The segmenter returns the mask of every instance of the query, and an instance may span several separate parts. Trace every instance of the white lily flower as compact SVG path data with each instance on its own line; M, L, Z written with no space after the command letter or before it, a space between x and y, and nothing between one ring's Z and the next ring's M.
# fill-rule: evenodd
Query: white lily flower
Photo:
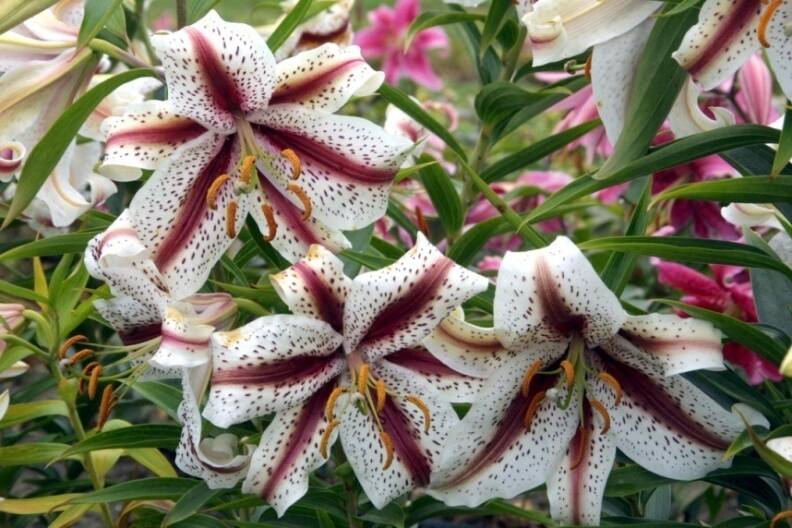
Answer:
M354 6L354 0L338 0L329 7L298 26L275 53L275 59L281 60L299 53L320 47L324 44L331 43L343 47L349 46L353 42L354 34L350 23L351 13ZM297 4L296 0L289 0L280 4L287 13L271 24L258 28L258 32L265 38L269 37L283 19Z

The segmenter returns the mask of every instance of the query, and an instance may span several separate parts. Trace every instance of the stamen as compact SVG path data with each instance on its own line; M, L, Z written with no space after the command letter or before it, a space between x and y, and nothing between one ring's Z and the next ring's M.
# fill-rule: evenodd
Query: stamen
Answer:
M252 155L247 155L243 160L241 164L240 171L240 180L244 185L248 185L252 178L252 170L254 166L256 161L256 157Z
M232 239L236 238L236 224L237 202L233 200L228 203L226 213L226 233L228 238Z
M69 359L68 364L73 365L86 358L93 354L93 349L82 349L76 353Z
M530 385L532 380L542 367L542 361L535 361L529 368L526 372L523 378L521 386L521 393L523 397L527 397L529 394Z
M88 395L91 400L95 398L98 386L99 377L102 371L102 366L97 364L91 372L88 387Z
M311 217L312 211L312 204L310 199L302 187L295 183L290 183L287 187L287 189L297 196L297 197L301 202L303 206L303 214L302 219L307 220Z
M613 390L615 394L615 405L619 405L622 399L623 392L620 384L616 378L606 372L603 371L598 374L598 378L609 385Z
M575 470L582 462L584 458L586 451L588 447L588 439L589 431L585 424L581 424L579 429L579 433L581 436L579 443L579 449L571 463L570 469Z
M376 383L376 394L377 398L376 403L376 409L379 414L384 408L386 400L386 388L385 383L383 379L378 379Z
M784 1L782 0L771 0L767 6L761 14L757 29L757 37L762 47L769 48L770 44L766 37L766 33L770 23L775 13Z
M325 416L327 420L332 422L334 419L334 408L337 401L341 394L345 393L345 389L341 387L335 387L326 401L324 412Z
M413 395L407 395L404 399L409 402L415 406L423 413L424 419L424 433L428 433L431 426L431 414L430 410L426 404L417 396Z
M523 421L524 425L528 431L530 431L533 419L539 407L544 399L546 392L544 391L540 391L535 395L530 402L528 407L524 415Z
M358 391L362 394L366 394L367 390L368 381L370 370L369 364L364 363L359 369L358 373L357 384Z
M583 73L586 79L590 81L591 81L591 73L592 63L593 53L588 56L583 69Z
M112 385L106 385L102 395L97 423L97 430L101 431L107 420L114 405L114 391Z
M386 451L386 458L385 462L383 466L383 470L387 470L392 463L393 459L394 449L392 440L389 434L384 431L380 431L380 437L384 447Z
M292 173L291 178L294 180L298 179L301 174L302 170L302 164L300 159L296 152L289 148L281 150L281 155L288 160L292 167Z
M792 518L792 510L788 510L779 513L775 515L772 519L770 523L770 528L775 528L776 524L782 521L787 519Z
M425 217L423 213L419 207L416 207L414 210L416 217L416 224L419 230L425 235L429 236L429 227Z
M262 204L261 206L262 212L266 220L268 228L268 233L265 239L267 242L271 242L275 237L277 233L277 223L275 217L273 208L268 204Z
M605 407L600 401L591 399L589 402L594 409L599 413L603 420L604 424L602 429L601 434L605 434L610 428L611 422L609 414Z
M76 335L71 337L64 342L59 349L58 354L59 359L64 359L66 352L75 344L79 342L88 341L87 337L80 335Z
M340 424L340 420L334 419L330 421L322 436L320 443L320 453L322 457L326 459L329 458L327 450L330 438L335 428Z
M230 178L228 174L220 174L212 183L207 191L206 198L206 203L209 208L213 210L216 209L217 196L219 192L222 187Z
M90 370L99 365L99 361L92 361L87 365L83 368L82 375L87 376Z
M575 379L575 372L574 365L568 360L563 360L560 365L564 371L566 379L567 388L571 388L574 383Z

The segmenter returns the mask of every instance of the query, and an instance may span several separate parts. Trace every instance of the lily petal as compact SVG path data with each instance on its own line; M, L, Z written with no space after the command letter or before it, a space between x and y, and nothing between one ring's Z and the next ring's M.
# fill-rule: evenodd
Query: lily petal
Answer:
M706 0L700 9L698 22L687 31L679 47L672 56L693 78L705 90L711 90L733 75L741 65L761 47L757 35L757 28L763 4L761 0Z
M312 109L332 113L337 111L353 97L374 94L384 80L384 74L373 70L362 57L358 46L341 47L329 43L314 49L306 51L278 63L276 67L276 85L269 104L293 103ZM257 120L251 117L252 122Z
M642 0L613 0L606 2L595 0L538 0L533 7L522 19L527 28L533 55L533 64L537 66L557 61L580 54L592 46L605 42L626 32L642 22L659 8L661 2Z
M489 280L458 265L440 253L420 232L415 246L393 264L382 269L357 276L352 283L347 299L344 314L344 345L347 353L355 352L371 362L392 352L417 345L456 307L488 287Z
M166 308L162 324L160 348L149 360L152 365L163 369L176 368L192 368L206 363L211 359L210 344L214 326L200 323L197 315L191 305L184 303L177 303Z
M419 378L432 387L443 401L454 402L474 402L484 383L484 378L471 376L458 372L440 360L423 347L410 348L404 349L388 355L384 363L395 365L410 371L412 376Z
M17 141L8 141L0 145L0 181L7 182L11 180L14 174L18 172L27 153L26 147L21 143Z
M700 92L692 78L688 77L683 88L677 98L668 115L669 125L676 138L677 138L736 124L735 115L725 107L710 107L709 109L715 117L711 118L703 112L698 102Z
M158 307L149 303L144 303L129 296L119 296L111 299L94 301L94 306L102 317L114 328L125 345L132 345L161 337L161 315Z
M310 474L326 462L320 451L322 439L329 424L324 413L325 404L335 386L333 381L323 386L301 405L276 413L272 421L262 435L259 445L253 454L249 471L242 487L243 492L259 495L271 505L280 517L285 511L308 491ZM335 429L327 441L328 446L333 444L339 433Z
M341 337L325 322L299 315L274 315L259 318L236 330L216 333L212 336L213 366L210 395L203 416L219 427L224 427L256 417L300 405L321 387L344 370L343 357L336 352L341 343Z
M193 119L216 132L229 133L235 129L236 116L241 113L252 113L267 106L275 84L275 63L274 58L262 37L249 25L225 22L215 11L211 11L199 21L172 34L152 36L152 43L163 64L169 92L169 99L177 113Z
M767 37L770 47L766 50L777 81L787 99L792 99L792 58L789 51L792 46L792 37L789 32L789 25L792 20L792 4L783 1L774 14L767 29Z
M313 216L331 228L349 230L361 228L381 218L386 210L389 191L395 176L413 144L401 137L388 134L380 127L362 118L336 115L310 109L294 104L280 104L268 108L257 121L256 131L262 148L272 156L272 178L282 188L286 188L293 174L293 164L279 153L290 148L300 160L301 174L296 182L307 194L313 204Z
M498 275L494 305L495 332L501 342L512 350L520 350L541 342L567 343L574 332L579 332L590 345L604 342L614 335L622 325L626 316L617 298L604 284L580 250L567 237L558 237L551 245L545 248L523 252L506 252Z
M379 429L370 412L364 415L355 404L349 404L341 418L340 436L344 451L365 493L375 507L380 509L396 498L412 489L426 487L430 482L439 460L441 446L445 445L448 433L460 421L450 403L445 402L428 385L412 376L410 371L394 365L383 362L374 366L371 374L383 380L392 394L386 397L384 408L379 414L379 420L385 433L389 435L393 445L393 462L387 469L383 468L387 458L386 450L380 438ZM423 412L403 397L416 394L428 408L431 420L427 431Z
M343 308L351 281L344 273L343 264L333 253L320 245L311 245L305 257L287 269L269 278L279 296L294 314L311 316L327 322L338 332L343 332Z

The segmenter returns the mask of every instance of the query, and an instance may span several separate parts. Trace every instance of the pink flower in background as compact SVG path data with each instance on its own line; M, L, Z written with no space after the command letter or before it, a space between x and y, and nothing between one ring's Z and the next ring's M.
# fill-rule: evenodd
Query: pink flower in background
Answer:
M778 119L779 115L772 103L773 89L773 82L771 74L761 55L757 53L750 58L738 72L737 79L739 88L735 97L738 110L738 121L746 120L751 123L768 124Z
M403 77L408 77L418 84L434 90L442 88L442 82L433 70L427 54L431 49L448 49L448 40L446 35L440 28L432 28L419 32L412 41L408 49L404 49L405 40L409 26L420 12L420 0L398 0L393 8L382 5L369 14L370 26L356 33L355 41L360 47L365 58L381 58L387 82L393 84Z
M659 270L658 279L660 283L683 293L682 302L732 316L748 322L757 322L757 316L749 276L744 268L720 265L709 265L714 277L707 276L691 268L680 264L654 258L650 261ZM730 342L724 346L724 357L731 363L741 368L746 374L749 383L758 384L765 380L780 381L782 377L776 366L741 344ZM680 311L679 315L687 316Z

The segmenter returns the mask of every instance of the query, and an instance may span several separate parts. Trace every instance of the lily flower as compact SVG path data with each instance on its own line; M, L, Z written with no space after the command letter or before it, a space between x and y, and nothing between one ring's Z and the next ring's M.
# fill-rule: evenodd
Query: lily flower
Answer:
M352 44L354 35L351 24L351 12L354 6L354 0L340 0L298 26L276 52L275 57L280 60L317 47L327 43L333 43L343 48ZM285 9L287 13L273 23L264 27L258 28L259 33L266 38L277 28L282 20L298 3L294 0L289 0L281 4Z
M617 448L642 467L665 477L683 480L696 479L731 462L722 460L725 450L743 428L740 418L724 409L679 374L698 369L723 369L720 334L709 323L670 315L628 316L577 247L568 239L560 236L548 247L532 251L505 254L498 276L494 308L495 334L505 348L500 366L489 377L472 407L445 444L441 468L428 493L451 505L474 506L494 497L510 498L546 482L552 516L563 523L597 524L607 477L613 465Z
M24 321L22 313L26 308L24 305L16 303L0 303L0 335L11 333L20 327ZM29 366L25 362L20 360L15 362L0 373L0 379L4 379L18 376L23 374L28 370ZM7 344L4 340L0 339L0 356L6 350ZM7 399L7 394L0 397L0 402L4 397ZM0 404L1 409L3 404Z
M173 292L178 298L188 291L194 292L204 283L212 267L236 236L241 221L250 211L269 241L289 260L299 259L311 243L322 243L336 251L350 246L340 229L357 229L383 216L392 179L412 146L364 119L333 114L353 96L373 94L384 78L364 62L357 48L327 44L276 64L262 37L250 26L224 22L213 10L200 21L171 34L153 36L153 44L162 61L169 97L167 102L149 101L133 107L122 117L105 120L107 142L105 164L156 170L129 205L140 228L139 234L164 277L184 277L184 282Z
M419 234L418 243L393 265L349 279L344 275L342 262L324 247L313 245L305 258L271 279L276 290L295 315L264 317L236 330L213 335L213 369L209 399L202 415L220 428L275 412L275 416L254 453L242 490L262 496L280 515L307 491L309 473L327 461L330 447L339 436L347 458L369 499L379 509L403 493L429 484L448 430L459 421L448 400L471 397L470 383L478 383L441 364L421 347L422 341L460 304L487 287L487 280L451 262Z

